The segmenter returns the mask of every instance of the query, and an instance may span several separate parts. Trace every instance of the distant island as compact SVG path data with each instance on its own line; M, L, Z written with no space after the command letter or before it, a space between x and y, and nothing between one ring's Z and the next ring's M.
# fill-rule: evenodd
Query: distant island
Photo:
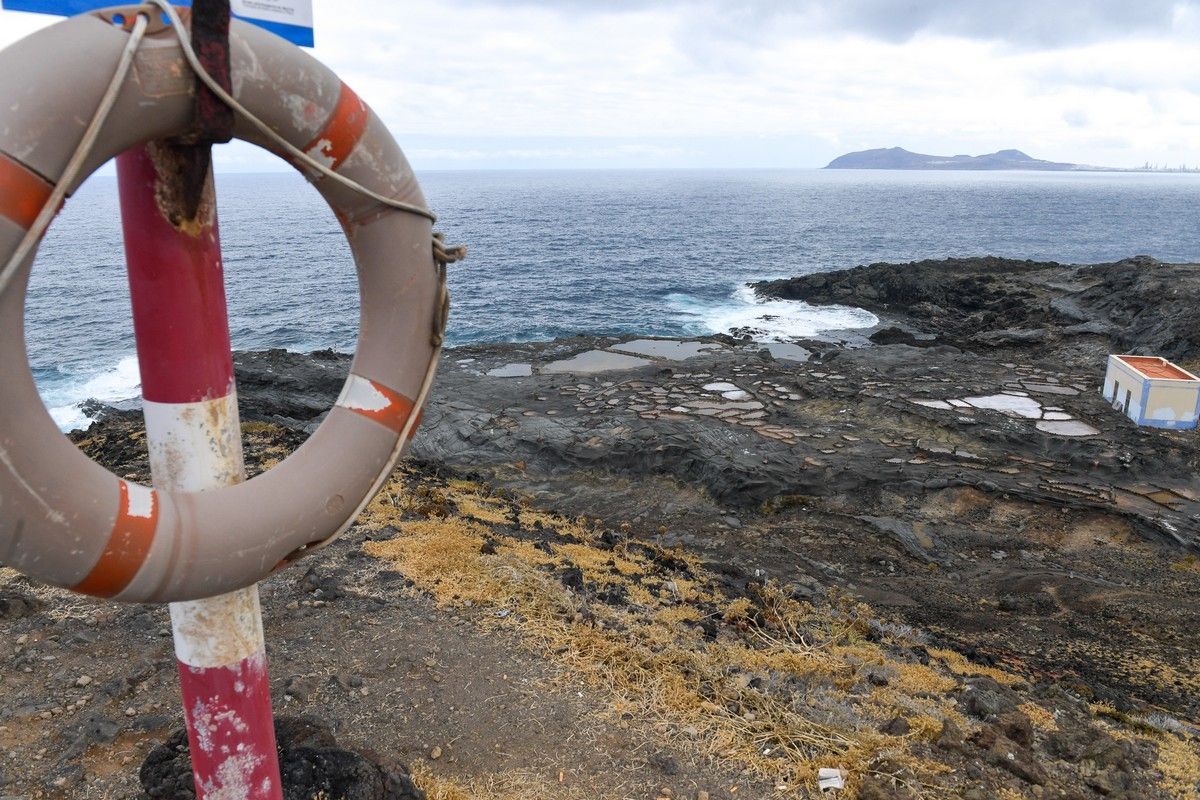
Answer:
M826 169L892 169L925 170L1038 170L1052 171L1105 170L1105 168L1036 159L1019 150L1009 149L978 156L963 155L947 156L930 155L912 152L900 147L867 150L849 153L836 158L827 165Z
M1200 167L1184 165L1172 166L1147 163L1141 168L1118 168L1049 161L1034 158L1019 150L1008 149L977 156L964 155L946 156L930 155L912 152L900 147L890 147L853 152L841 156L830 162L824 169L954 170L1022 170L1112 172L1157 172L1188 173L1200 172Z

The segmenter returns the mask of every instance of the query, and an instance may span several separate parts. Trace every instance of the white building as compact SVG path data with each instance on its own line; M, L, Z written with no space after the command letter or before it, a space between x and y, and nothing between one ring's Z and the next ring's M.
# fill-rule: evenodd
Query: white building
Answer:
M1192 429L1197 427L1197 421L1200 416L1200 378L1163 358L1127 355L1109 355L1102 396L1138 425L1172 429Z

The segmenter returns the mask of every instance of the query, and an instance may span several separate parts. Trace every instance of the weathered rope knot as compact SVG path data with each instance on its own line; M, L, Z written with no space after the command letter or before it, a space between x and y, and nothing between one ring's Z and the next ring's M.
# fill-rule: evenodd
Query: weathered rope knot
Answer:
M440 348L444 344L446 328L448 324L450 309L450 295L447 287L443 283L438 304L435 309L434 326L431 343L435 348Z
M443 266L463 260L467 257L468 248L464 245L455 245L447 246L444 242L444 234L439 232L433 232L433 254L435 262L440 266Z
M434 231L432 241L433 256L438 273L439 287L439 298L435 311L432 345L438 349L444 344L450 309L450 295L447 283L447 265L466 259L467 247L463 245L446 246L444 242L444 234Z

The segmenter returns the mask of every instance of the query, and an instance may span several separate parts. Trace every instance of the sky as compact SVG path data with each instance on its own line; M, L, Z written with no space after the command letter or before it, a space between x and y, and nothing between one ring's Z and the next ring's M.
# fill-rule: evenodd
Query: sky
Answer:
M330 66L382 116L418 170L466 169L820 167L843 152L891 146L944 155L1018 148L1038 158L1108 166L1200 164L1200 3L1151 0L455 0L367 0L351 3L315 0L316 56ZM289 166L247 145L231 145L218 152L218 168L227 171L288 170ZM0 10L0 48L55 20L51 17Z

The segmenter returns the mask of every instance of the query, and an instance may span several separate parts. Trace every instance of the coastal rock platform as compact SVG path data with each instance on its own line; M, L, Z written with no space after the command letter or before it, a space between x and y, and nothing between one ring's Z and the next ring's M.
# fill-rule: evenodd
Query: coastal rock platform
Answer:
M1198 271L1140 259L1086 268L980 259L868 267L761 286L771 296L865 306L882 318L874 332L765 346L749 335L680 340L583 336L543 343L472 345L448 350L410 458L343 541L262 585L278 705L333 720L339 739L399 755L431 798L816 797L820 769L841 769L848 797L1191 797L1198 791L1200 726L1200 435L1138 428L1098 396L1107 351L1160 352L1193 367L1200 355L1191 301L1154 286L1190 289ZM0 765L0 790L82 797L83 787L125 787L120 758L146 753L175 722L169 640L159 635L166 611L102 606L45 589L0 572L0 609L12 608L0 661L11 666L0 716L0 749L38 767L25 775ZM351 357L274 351L236 354L239 397L250 468L266 469L301 443L337 397ZM74 440L95 459L137 480L147 472L137 412L113 410ZM77 676L98 654L143 653L131 663L103 663L82 687Z

